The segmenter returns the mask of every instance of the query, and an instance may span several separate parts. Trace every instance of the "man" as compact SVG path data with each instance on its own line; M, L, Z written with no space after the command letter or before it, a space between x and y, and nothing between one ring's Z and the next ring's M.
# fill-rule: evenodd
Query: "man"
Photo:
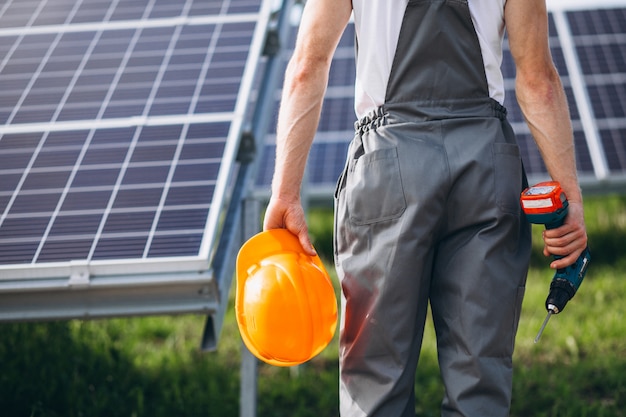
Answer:
M342 416L414 416L414 377L422 340L427 303L431 303L445 393L442 416L508 416L511 398L513 348L525 285L530 248L530 227L518 206L525 179L518 148L503 107L504 90L500 66L503 32L507 29L511 51L517 67L516 96L553 180L560 182L571 204L564 226L544 233L544 253L564 256L550 265L557 269L573 263L586 246L582 199L576 174L572 133L565 95L550 55L545 0L309 0L305 6L295 50L287 69L278 121L276 167L263 228L285 228L297 235L306 251L313 252L300 199L300 187L307 157L317 127L331 59L344 29L353 13L357 39L356 110L358 121L344 171L338 182L335 205L335 261L342 288L342 318L340 340L340 407Z

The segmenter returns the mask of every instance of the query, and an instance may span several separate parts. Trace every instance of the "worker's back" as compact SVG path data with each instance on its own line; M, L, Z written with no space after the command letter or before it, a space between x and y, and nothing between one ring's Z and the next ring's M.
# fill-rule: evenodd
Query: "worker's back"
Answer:
M417 44L415 38L398 40L402 28L403 33L421 33L428 37L423 39L442 63L434 67L432 55L428 60L413 59L410 65L430 66L420 68L422 79L442 96L441 88L453 88L456 95L460 97L467 97L467 91L463 91L460 86L450 82L444 77L433 77L422 72L429 69L436 74L444 75L454 67L460 72L459 63L453 61L449 42L458 45L472 39L459 39L455 30L449 30L448 25L460 23L475 31L483 61L488 88L488 96L503 104L504 100L504 87L500 67L502 55L502 42L504 30L504 0L477 0L469 1L469 10L472 21L464 21L466 17L463 9L465 1L443 2L434 2L438 7L451 8L450 12L436 17L437 21L429 20L423 21L408 15L419 9L423 9L433 2L427 1L387 0L353 0L353 6L355 27L358 47L355 109L359 118L386 102L386 94L391 70L395 57L402 57L396 49L403 43ZM419 91L427 95L423 98L428 99L428 91ZM457 20L456 23L445 20ZM469 65L483 65L475 63Z

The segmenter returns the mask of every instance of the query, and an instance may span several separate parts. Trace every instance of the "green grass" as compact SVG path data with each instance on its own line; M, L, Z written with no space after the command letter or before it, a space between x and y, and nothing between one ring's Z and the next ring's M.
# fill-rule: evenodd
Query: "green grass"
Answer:
M239 369L241 340L235 323L231 300L217 352L203 353L198 349L205 318L197 316L148 317L42 323L0 324L0 415L13 417L180 416L237 416L239 408ZM579 292L562 313L552 318L540 342L536 345L533 340L545 316L544 302L552 274L536 240L535 255L529 276L515 353L515 372L512 417L543 416L626 416L626 326L624 302L626 295L626 259L623 248L626 240L626 197L609 196L587 198L586 212L592 258L591 268ZM337 417L338 393L337 338L316 358L294 370L260 364L258 415L270 417ZM416 380L416 417L437 416L443 391L438 372L433 329L428 325ZM327 211L316 211L311 214L310 224L318 251L328 260L332 255L332 228ZM537 238L542 230L535 226Z

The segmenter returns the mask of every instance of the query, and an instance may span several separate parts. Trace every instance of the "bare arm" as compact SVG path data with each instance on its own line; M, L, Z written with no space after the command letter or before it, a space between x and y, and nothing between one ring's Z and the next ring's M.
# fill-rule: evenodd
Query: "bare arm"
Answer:
M318 124L330 66L335 49L351 15L351 0L308 0L305 5L294 52L286 71L277 126L276 164L272 184L272 195L264 218L264 229L285 228L298 235L303 248L310 253L315 253L310 241L300 198L301 185L308 155Z
M561 255L565 257L550 264L554 268L561 268L573 263L588 244L583 214L582 195L578 183L574 150L573 134L567 100L559 76L553 63L548 43L548 24L545 0L508 0L505 7L505 17L511 52L515 61L517 71L516 82L516 95L524 116L541 153L552 180L559 181L570 202L569 213L562 228L544 231L544 255Z

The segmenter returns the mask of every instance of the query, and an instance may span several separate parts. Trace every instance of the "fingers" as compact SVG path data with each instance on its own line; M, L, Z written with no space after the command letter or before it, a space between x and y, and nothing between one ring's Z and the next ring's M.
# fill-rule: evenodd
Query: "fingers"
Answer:
M575 263L578 258L584 249L579 250L578 249L573 252L571 252L567 255L563 256L562 258L556 259L550 263L550 268L555 269L559 269L564 268ZM547 256L552 255L544 249L544 255Z
M548 254L565 256L580 249L581 252L586 245L586 235L584 230L576 229L569 229L564 226L562 229L556 229L552 231L544 231L543 238L545 247L544 250ZM560 231L563 234L556 234Z
M572 204L571 210L565 220L564 224L557 229L544 230L543 235L544 245L543 254L547 256L554 255L562 258L553 260L550 267L556 269L567 267L575 262L583 251L587 246L587 236L582 213L582 207Z
M270 199L264 218L263 229L265 230L281 228L289 230L293 234L297 236L302 247L306 254L311 256L315 256L316 252L310 240L304 210L299 202L287 202L276 199Z
M289 212L285 218L285 228L298 237L301 245L307 255L315 256L316 252L309 238L308 229L302 207L298 206L293 212Z

